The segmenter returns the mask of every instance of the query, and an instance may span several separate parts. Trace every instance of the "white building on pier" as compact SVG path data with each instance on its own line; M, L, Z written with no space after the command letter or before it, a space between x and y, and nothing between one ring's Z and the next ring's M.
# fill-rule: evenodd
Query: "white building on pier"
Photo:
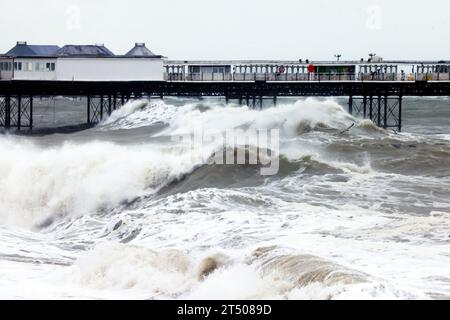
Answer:
M450 81L450 61L384 61L381 57L372 55L370 59L354 61L313 61L300 59L291 61L263 60L202 61L168 60L161 56L155 54L147 48L144 43L137 43L130 51L123 55L116 55L102 44L90 45L67 45L62 47L54 46L29 45L25 42L17 42L17 45L5 54L0 56L0 80L36 80L59 81L201 81L245 81L249 82L262 81L284 81L288 82L299 81Z
M45 80L68 81L163 81L163 57L152 53L143 43L137 43L126 55L115 55L102 44L92 45L67 45L61 48L57 46L43 46L29 45L25 42L18 42L17 45L0 58L0 80Z

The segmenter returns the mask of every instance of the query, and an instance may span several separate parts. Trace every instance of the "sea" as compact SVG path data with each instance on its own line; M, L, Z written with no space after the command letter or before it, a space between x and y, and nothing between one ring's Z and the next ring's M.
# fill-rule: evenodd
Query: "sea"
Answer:
M76 129L78 124L86 122L86 101L67 97L35 99L35 130L33 134L6 132L0 133L0 299L389 299L450 299L450 100L446 98L405 97L403 105L403 127L401 132L379 128L369 120L351 116L347 111L346 100L337 98L279 99L278 104L258 110L219 99L142 99L129 102L93 127ZM226 140L209 139L193 142L196 136L223 136L227 132L249 137L256 132L274 133L268 145L261 147L257 138L240 144ZM210 161L218 155L244 153L248 163ZM264 149L277 166L272 174L262 174L268 165L259 152Z

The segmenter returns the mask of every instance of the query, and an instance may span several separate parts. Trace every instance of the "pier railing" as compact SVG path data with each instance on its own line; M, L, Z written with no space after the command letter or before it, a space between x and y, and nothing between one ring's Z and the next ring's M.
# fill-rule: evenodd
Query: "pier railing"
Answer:
M208 82L215 81L297 81L305 82L312 81L316 82L337 81L410 81L450 81L450 73L366 73L361 73L357 74L351 73L285 73L281 74L275 73L192 73L188 74L184 73L164 73L164 80L169 81L204 81Z

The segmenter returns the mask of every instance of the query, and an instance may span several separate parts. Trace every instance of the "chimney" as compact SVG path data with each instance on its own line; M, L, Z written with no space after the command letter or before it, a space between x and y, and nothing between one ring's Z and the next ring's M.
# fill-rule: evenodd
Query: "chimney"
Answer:
M27 42L25 41L17 41L17 45L27 45Z
M135 43L135 46L138 47L145 47L145 43Z

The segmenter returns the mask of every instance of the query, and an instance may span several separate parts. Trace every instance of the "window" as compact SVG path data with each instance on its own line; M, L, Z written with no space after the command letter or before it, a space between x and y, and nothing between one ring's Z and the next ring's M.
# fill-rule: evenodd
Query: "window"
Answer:
M437 68L437 72L442 73L446 73L450 70L449 66L443 65L442 66L438 66Z
M12 63L10 62L1 62L0 65L0 70L7 71L11 71L12 67Z
M34 71L45 71L45 63L39 62L38 62L34 64Z
M190 69L190 73L195 73L193 74L197 73L200 73L200 67L198 66L190 66L189 69Z
M15 70L23 71L28 72L48 72L55 71L56 67L56 66L54 62L15 62L14 65Z
M55 63L51 63L49 62L45 64L47 65L46 66L45 71L55 71Z
M223 73L225 72L225 68L223 67L213 67L213 73Z
M25 62L27 63L24 63L24 71L33 71L33 63L29 62Z

